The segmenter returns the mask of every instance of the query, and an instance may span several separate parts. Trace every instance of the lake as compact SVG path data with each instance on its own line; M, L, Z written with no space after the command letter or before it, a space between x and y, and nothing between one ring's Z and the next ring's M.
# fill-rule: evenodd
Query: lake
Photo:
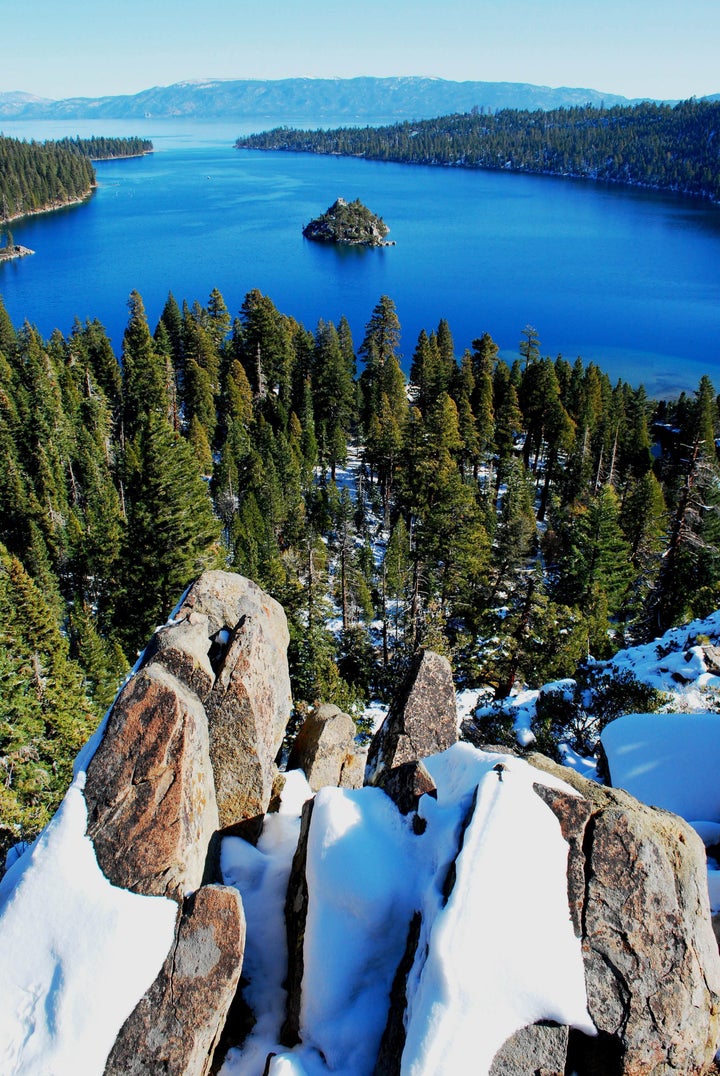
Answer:
M47 338L55 327L68 334L76 318L101 320L119 352L131 290L141 293L153 329L169 291L178 299L205 303L216 286L234 316L251 287L269 295L278 308L314 330L318 320L349 319L357 348L375 303L385 293L394 300L402 328L403 363L407 370L420 329L433 330L443 316L449 321L458 355L486 330L510 362L517 356L522 330L528 323L538 330L542 354L597 362L614 380L620 377L661 397L693 390L704 372L720 387L720 209L700 200L567 179L388 164L349 159L235 150L234 138L262 126L251 122L203 123L147 119L143 121L2 122L4 135L41 139L69 134L137 134L152 138L157 152L142 158L96 164L99 188L87 204L11 224L15 241L36 251L36 255L0 266L0 294L16 326L28 319ZM397 246L373 250L326 247L302 238L302 226L340 197L360 199L387 222Z

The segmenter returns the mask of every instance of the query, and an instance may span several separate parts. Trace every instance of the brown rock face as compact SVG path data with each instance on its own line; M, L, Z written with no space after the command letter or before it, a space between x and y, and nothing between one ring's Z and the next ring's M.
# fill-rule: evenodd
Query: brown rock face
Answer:
M196 889L201 884L209 842L219 823L211 776L207 722L201 702L173 676L158 664L139 671L126 685L115 704L103 738L88 768L85 793L88 809L88 834L93 842L100 867L113 884L139 893L168 896L181 901L184 893Z
M364 783L365 770L367 757L367 751L361 752L351 754L344 760L341 771L339 782L339 787L347 789L358 789L363 787Z
M583 822L582 812L569 813L558 799L551 804L576 855L582 848L584 885L583 905L578 909L579 886L577 865L571 890L575 916L580 913L589 1012L600 1034L597 1039L584 1038L577 1048L583 1059L582 1071L603 1072L603 1076L661 1076L675 1072L696 1076L709 1070L720 1033L720 958L711 926L704 846L695 832L680 817L641 804L622 790L602 787L535 754L528 760L541 769L554 773L581 792L590 807L590 818Z
M705 663L708 671L716 675L720 674L720 646L708 644L702 647Z
M533 786L535 791L552 809L559 821L562 835L569 845L567 874L568 880L568 898L570 913L576 937L582 937L582 920L585 901L585 857L583 845L587 823L591 814L590 804L584 799L538 783Z
M324 786L339 787L344 770L348 767L354 754L356 727L352 717L344 713L336 705L324 704L308 716L301 727L292 748L288 762L287 769L302 769L313 792Z
M146 651L143 667L126 685L113 708L105 734L88 769L85 795L88 806L88 827L102 871L116 885L141 893L170 896L180 901L214 871L207 861L215 859L217 830L250 826L250 835L256 837L269 804L277 754L289 716L291 702L286 652L288 640L287 623L281 607L250 580L224 572L207 572L192 587L172 623L156 632Z
M437 799L437 787L426 767L421 761L404 763L380 774L378 784L395 803L401 814L405 815L417 810L420 798L427 794Z
M221 886L206 886L199 889L180 918L175 942L157 978L123 1025L106 1063L105 1076L149 1076L160 1072L170 1076L206 1076L210 1071L215 1046L237 988L244 954L245 923L240 894L234 889Z
M144 665L160 664L170 672L203 701L208 697L215 680L215 674L211 665L209 655L211 640L208 618L203 614L190 612L183 619L159 629L152 638L145 655Z
M377 784L383 771L439 753L456 743L458 739L456 703L451 667L447 659L431 651L421 651L416 657L398 695L392 702L387 717L373 739L369 750L365 783Z
M280 748L291 710L291 695L286 653L289 640L286 618L282 607L250 580L225 572L206 572L193 587L178 612L177 621L192 614L205 616L211 645L209 657L216 674L215 683L205 701L210 730L210 750L221 829L234 831L241 825L243 836L257 837L270 800L275 772L274 760Z

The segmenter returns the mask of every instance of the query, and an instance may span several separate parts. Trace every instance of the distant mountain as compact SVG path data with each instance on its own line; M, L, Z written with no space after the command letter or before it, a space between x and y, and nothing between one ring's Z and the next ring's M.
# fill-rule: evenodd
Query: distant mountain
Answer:
M419 119L477 108L493 111L500 109L548 109L588 104L597 105L629 104L628 98L586 88L550 87L508 82L453 81L424 77L362 77L346 79L223 80L187 81L164 87L155 87L133 95L92 98L75 98L53 101L18 92L0 94L0 119L120 119L144 117L183 117L200 119L250 117L292 120L314 118L346 119L350 122L383 119Z
M27 93L15 91L17 92L0 93L0 117L14 118L24 115L26 110L56 105L54 101Z

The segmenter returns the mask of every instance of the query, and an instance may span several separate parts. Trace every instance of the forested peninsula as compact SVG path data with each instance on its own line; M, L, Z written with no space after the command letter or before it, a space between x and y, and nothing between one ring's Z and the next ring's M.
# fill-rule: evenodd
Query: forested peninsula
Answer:
M145 139L133 138L68 138L57 141L40 142L19 140L0 135L0 224L38 213L84 201L96 187L96 175L91 160L133 156L152 151L152 143Z
M0 844L35 835L51 815L69 783L72 761L156 625L164 621L187 585L206 567L223 567L254 579L281 602L288 616L290 669L297 722L318 699L359 715L368 699L390 695L419 645L451 657L458 685L482 688L501 703L518 684L538 685L572 675L585 685L598 678L594 661L720 607L720 483L716 442L719 424L717 391L705 375L695 393L662 403L624 382L613 384L598 365L544 356L534 328L521 331L516 361L508 364L482 327L471 348L457 355L446 319L410 343L409 379L400 365L401 328L392 298L381 296L357 345L345 318L306 329L258 290L251 290L234 316L216 289L205 305L168 299L155 326L150 326L141 297L133 292L120 357L97 320L44 340L28 322L16 329L0 303L0 666L4 703L0 721ZM607 705L648 712L656 701L629 677L608 687ZM574 718L566 706L536 729L538 743L552 754ZM487 737L501 743L501 717Z
M468 113L379 127L297 130L285 127L237 139L236 148L309 152L399 162L577 177L686 193L720 200L720 102L689 100L674 106L648 103L610 108L587 106L541 111L502 110L492 113L475 109Z

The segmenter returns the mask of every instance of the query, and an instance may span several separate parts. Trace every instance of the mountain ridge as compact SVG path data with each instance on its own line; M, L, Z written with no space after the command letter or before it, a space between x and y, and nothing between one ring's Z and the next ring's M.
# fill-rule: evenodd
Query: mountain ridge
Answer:
M306 118L310 114L320 119L327 116L359 120L377 117L414 118L444 113L477 109L529 108L546 109L575 105L628 104L651 98L632 99L587 88L537 86L530 83L459 81L424 76L360 77L351 78L223 79L186 80L167 86L154 86L135 94L52 100L21 91L0 92L0 119L163 118L212 118L236 116Z

